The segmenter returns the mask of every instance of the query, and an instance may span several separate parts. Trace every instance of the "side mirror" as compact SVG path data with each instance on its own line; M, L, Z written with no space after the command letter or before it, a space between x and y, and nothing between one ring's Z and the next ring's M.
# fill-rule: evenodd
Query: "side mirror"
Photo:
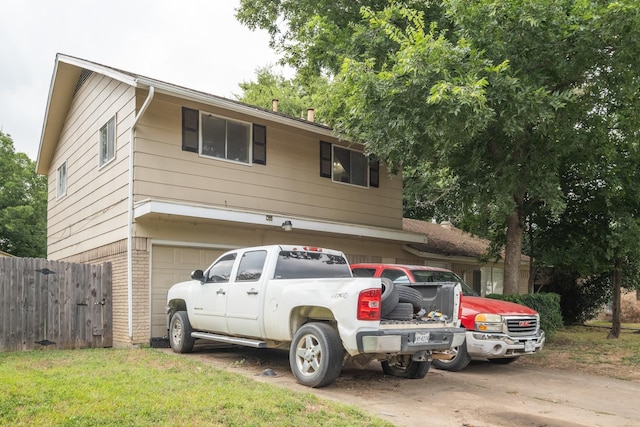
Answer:
M191 278L194 280L204 281L204 275L202 270L198 269L196 270L194 270L191 274Z

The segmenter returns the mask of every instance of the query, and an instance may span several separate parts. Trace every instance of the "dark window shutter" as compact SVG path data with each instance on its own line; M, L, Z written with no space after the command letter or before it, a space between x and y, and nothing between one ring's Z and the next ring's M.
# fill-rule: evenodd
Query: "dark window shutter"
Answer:
M261 164L266 166L266 126L254 124L253 127L253 163Z
M320 176L330 178L332 177L332 166L331 147L332 147L331 143L320 141Z
M198 152L199 142L199 111L183 107L182 110L182 151Z
M369 185L372 187L379 187L379 160L374 158L370 158L369 165L369 170L370 174L369 181Z

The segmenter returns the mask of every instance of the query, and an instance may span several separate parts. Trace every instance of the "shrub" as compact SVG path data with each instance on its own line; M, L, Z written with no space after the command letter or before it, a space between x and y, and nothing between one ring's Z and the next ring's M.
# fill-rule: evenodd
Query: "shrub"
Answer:
M565 326L580 325L587 321L594 319L611 300L612 288L610 275L606 274L592 276L586 279L581 279L577 273L556 272L554 272L548 285L545 285L545 290L559 294L561 298L560 302L563 321Z
M562 315L560 304L560 295L553 293L535 293L537 294L514 295L491 294L486 297L512 302L526 306L538 312L540 316L540 326L545 332L547 338L551 338L559 328L563 326Z

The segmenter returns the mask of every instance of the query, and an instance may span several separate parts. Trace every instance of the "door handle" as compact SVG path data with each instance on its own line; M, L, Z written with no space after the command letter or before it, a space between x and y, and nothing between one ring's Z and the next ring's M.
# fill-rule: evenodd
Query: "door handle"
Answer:
M258 290L254 289L256 288L252 288L246 292L248 293L246 294L251 295L256 295L258 294Z
M221 295L225 295L226 293L224 289L221 288L217 290L216 293L216 294Z

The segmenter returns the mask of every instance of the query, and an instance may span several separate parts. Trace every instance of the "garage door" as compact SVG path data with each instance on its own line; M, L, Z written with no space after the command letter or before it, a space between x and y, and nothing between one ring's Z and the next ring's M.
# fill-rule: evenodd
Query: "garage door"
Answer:
M167 335L167 331L165 311L167 292L170 286L176 283L189 280L191 272L196 269L204 269L226 250L195 248L153 245L152 250L151 294L151 337L163 337Z

